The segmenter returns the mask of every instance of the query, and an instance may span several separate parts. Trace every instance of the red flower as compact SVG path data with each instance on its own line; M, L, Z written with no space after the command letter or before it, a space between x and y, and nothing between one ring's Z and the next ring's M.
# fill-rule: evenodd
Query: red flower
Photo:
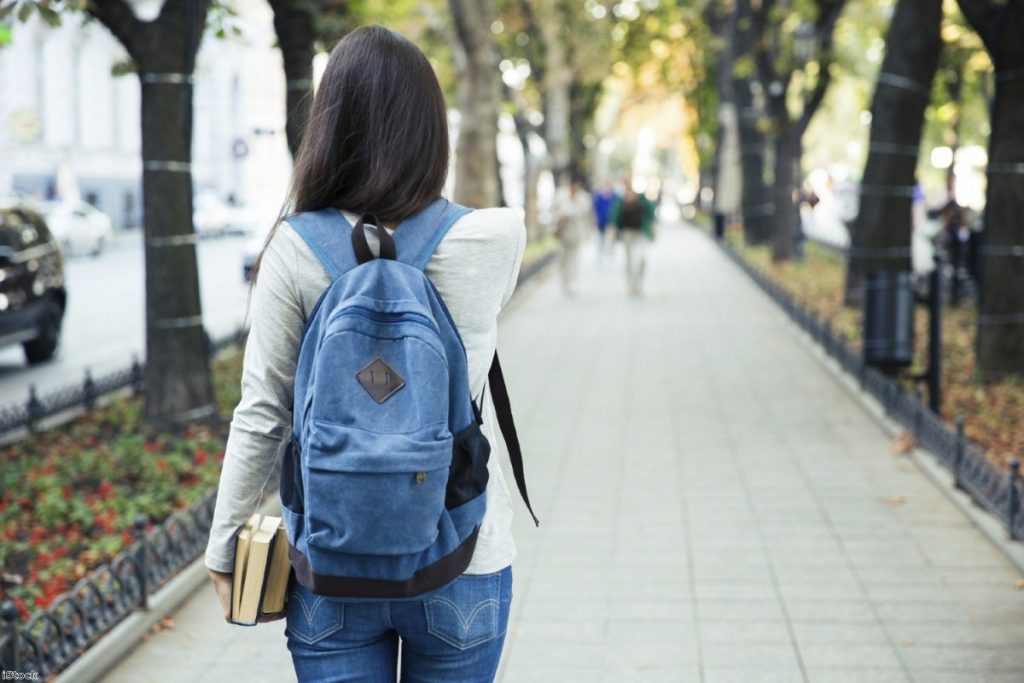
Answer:
M43 527L38 525L33 528L29 539L30 545L36 545L44 540L46 536L46 529Z
M24 498L19 499L19 505L24 509L29 509L31 506L31 501L27 498L22 497Z
M104 531L109 533L114 531L113 522L113 513L108 511L96 514L94 517L94 527L100 528Z
M115 494L115 489L114 485L107 481L105 481L100 484L99 489L99 493L102 498L107 499L112 498Z
M62 495L67 498L71 497L73 490L70 485L62 485Z
M145 451L150 452L156 452L160 450L160 446L158 443L151 441L147 441L143 446Z
M204 450L200 449L195 454L195 460L196 464L201 465L205 464L207 460L207 454Z
M165 458L159 458L156 463L156 467L159 472L167 472L172 469L168 463Z
M15 528L9 526L4 532L4 540L14 540L16 536Z
M1 501L0 502L0 512L6 512L9 506L9 504L7 500L3 500Z
M19 611L20 615L23 620L27 620L29 617L29 613L26 607L22 598L18 597L14 601Z
M121 536L123 544L127 547L134 543L134 537L132 533L126 530L122 532L122 536Z

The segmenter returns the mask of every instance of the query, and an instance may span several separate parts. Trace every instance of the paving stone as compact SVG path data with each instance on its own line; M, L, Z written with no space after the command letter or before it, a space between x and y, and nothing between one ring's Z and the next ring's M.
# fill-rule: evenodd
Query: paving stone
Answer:
M823 669L807 667L807 683L911 683L911 679L906 671L900 668L886 668L868 667L847 669L831 667ZM934 683L933 679L923 678L922 683Z

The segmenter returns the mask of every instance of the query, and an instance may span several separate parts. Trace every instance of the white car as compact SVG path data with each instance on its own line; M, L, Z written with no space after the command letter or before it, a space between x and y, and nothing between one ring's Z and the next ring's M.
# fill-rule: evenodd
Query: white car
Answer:
M200 192L195 195L193 201L193 224L195 233L200 237L214 237L224 235L228 228L228 208L213 192Z
M66 255L87 254L98 256L113 237L113 227L110 217L84 201L56 201L39 203L39 210L43 215L50 230L61 246Z

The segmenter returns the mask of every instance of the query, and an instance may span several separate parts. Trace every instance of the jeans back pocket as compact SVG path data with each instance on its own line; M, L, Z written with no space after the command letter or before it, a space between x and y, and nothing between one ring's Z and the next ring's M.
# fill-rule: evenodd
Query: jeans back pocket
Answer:
M501 610L501 582L502 572L485 575L463 575L424 602L428 632L457 649L464 650L491 640L498 636Z
M322 596L316 595L295 583L289 594L286 605L286 636L302 643L309 645L321 641L344 627L344 603Z

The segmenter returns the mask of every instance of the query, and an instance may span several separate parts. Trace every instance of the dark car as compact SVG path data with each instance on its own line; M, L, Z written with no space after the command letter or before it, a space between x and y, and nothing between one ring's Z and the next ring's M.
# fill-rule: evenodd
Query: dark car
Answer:
M58 347L66 301L62 252L39 213L21 206L0 207L0 347L20 342L30 365L50 359Z

